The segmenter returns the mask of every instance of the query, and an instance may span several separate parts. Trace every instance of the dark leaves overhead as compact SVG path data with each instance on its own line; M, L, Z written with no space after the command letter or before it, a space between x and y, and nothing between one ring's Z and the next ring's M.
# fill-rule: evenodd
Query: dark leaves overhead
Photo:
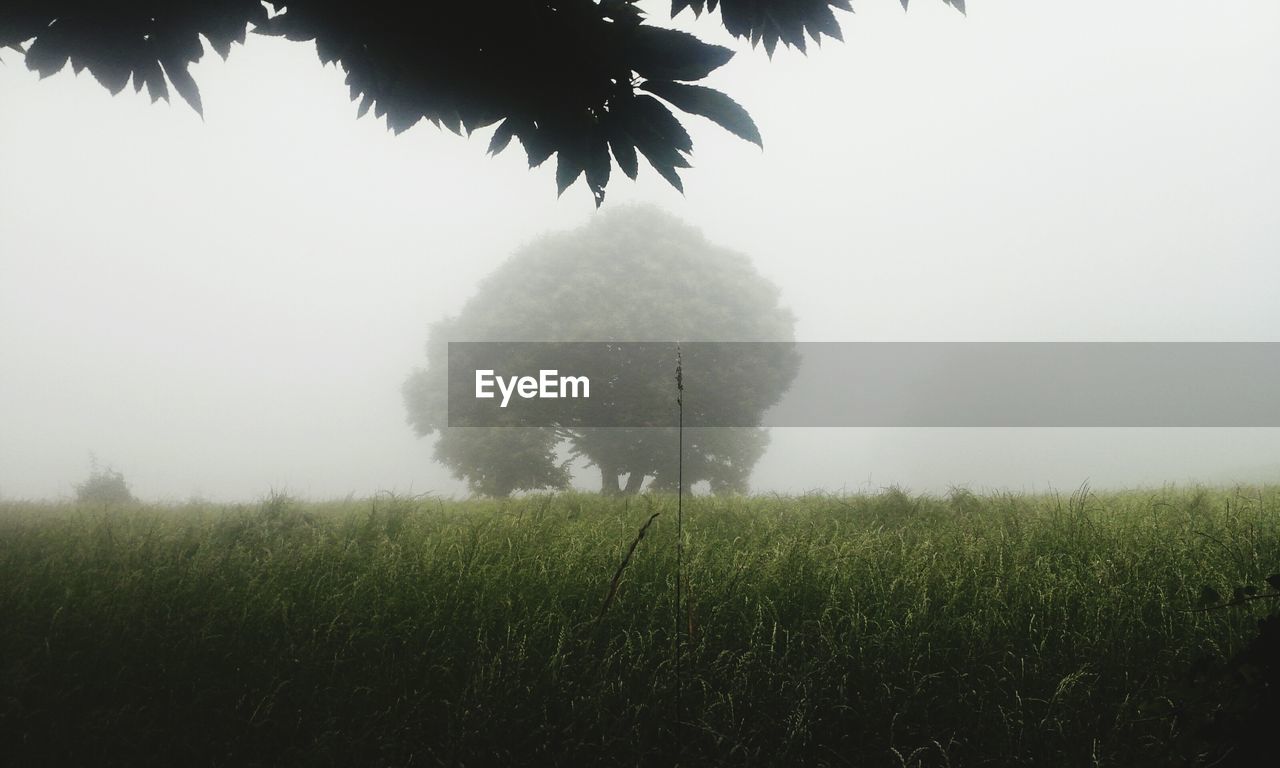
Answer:
M599 205L603 200L613 160L627 177L635 178L640 154L671 184L682 189L677 169L688 167L693 141L665 104L637 90L650 92L681 111L705 116L740 137L761 145L760 133L745 109L722 92L690 84L728 62L734 52L686 33L649 24L633 0L534 0L508 3L292 0L271 14L256 0L7 0L0 4L0 45L23 52L27 66L45 78L71 64L75 72L86 70L114 95L132 82L136 91L146 87L151 100L168 99L170 88L202 114L201 93L188 67L203 56L202 38L224 59L249 31L314 44L321 62L339 65L361 116L370 109L398 133L425 120L460 134L497 124L488 151L497 154L518 138L533 167L557 154L556 178L560 191L583 177ZM806 33L813 41L842 36L832 8L850 10L847 0L674 0L671 13L717 11L729 32L773 51L778 41L804 50ZM942 0L962 10L963 0Z
M85 0L22 1L0 4L0 46L16 46L30 40L25 47L26 66L46 78L70 64L75 72L86 70L113 94L125 89L131 78L136 92L145 86L152 101L168 98L170 84L198 112L202 111L199 91L187 68L203 55L202 35L219 55L228 56L232 43L245 41L247 24L266 20L266 10L257 0L230 0L160 3L131 0L89 2Z
M687 8L699 16L705 11L719 10L724 27L736 37L750 40L753 46L763 42L768 55L772 55L779 41L803 52L806 48L806 34L816 43L820 43L823 34L838 40L843 38L832 8L852 12L850 0L672 0L672 17Z
M632 36L627 53L631 68L641 77L654 79L691 81L701 79L729 61L734 54L730 49L704 43L688 33L648 26L638 26Z
M732 134L763 147L759 131L751 117L743 107L721 92L706 87L666 81L651 80L641 85L642 89L655 94L683 111L708 118Z

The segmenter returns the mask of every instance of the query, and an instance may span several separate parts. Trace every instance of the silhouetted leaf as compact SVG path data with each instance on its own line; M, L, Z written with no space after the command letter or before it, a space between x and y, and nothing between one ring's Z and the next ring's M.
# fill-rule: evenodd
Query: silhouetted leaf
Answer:
M631 68L645 78L665 80L700 80L729 61L735 55L731 49L703 42L693 35L680 31L649 26L640 26L635 31L627 52L632 56Z
M706 117L735 135L762 147L762 139L758 129L746 110L725 94L710 88L667 81L649 81L639 86L644 90L659 96L683 111Z
M816 42L820 42L823 34L842 40L842 35L831 9L852 11L850 0L806 0L767 2L760 0L721 0L717 2L708 2L707 7L713 11L719 5L725 28L736 37L749 39L753 46L762 42L771 57L779 40L804 52L806 47L805 32Z
M722 22L727 30L736 37L748 37L754 29L765 24L767 14L761 13L762 9L755 7L753 2L740 1L727 3L719 3L714 0L709 0L707 9L714 11L719 4Z
M546 132L531 126L523 130L517 131L516 135L520 140L525 149L530 168L539 166L549 158L556 150L555 144L549 141Z
M323 65L327 65L337 62L339 58L339 48L330 40L324 37L316 37L315 42L317 55Z
M407 113L403 111L397 111L393 113L388 111L387 120L388 127L397 135L408 130L422 120L423 116L420 114Z
M95 79L113 95L119 94L127 85L131 74L129 68L113 64L109 59L101 59L94 62L89 68Z
M364 116L368 111L372 105L374 100L371 93L365 93L361 101L357 114L358 119Z
M557 162L556 179L558 194L562 195L582 173L583 167L579 159L565 150L561 150L558 154Z
M1277 591L1280 591L1280 574L1271 574L1266 579L1267 584Z
M232 39L231 37L214 34L205 34L213 50L226 62L230 54Z
M144 79L152 104L162 99L168 101L168 90L164 74L158 62L150 59L140 64L139 69L134 73L135 80Z
M62 35L51 32L42 35L32 42L28 48L25 58L25 62L28 68L36 72L42 79L50 76L61 70L67 64L69 56Z
M177 62L160 62L165 73L177 92L197 114L203 118L203 112L201 99L198 87L188 71L185 63Z
M501 123L497 128L490 141L487 152L490 155L495 155L503 151L509 144L514 134L514 128L515 124L513 120L509 118Z
M488 126L495 124L503 119L501 115L487 114L479 114L466 110L457 111L463 127L468 137L475 131Z
M630 136L620 131L609 138L609 145L613 155L619 167L627 177L633 180L637 177L638 167L638 160L634 143Z
M1202 587L1199 599L1199 604L1206 607L1218 604L1222 601L1219 593L1212 586L1206 585Z
M602 135L596 134L591 139L584 169L587 182L591 189L597 208L602 204L605 196L605 188L609 180L611 167L608 144Z
M195 63L203 56L204 50L198 33L191 31L166 37L161 41L157 40L157 49L161 52L156 56L163 64L166 59L170 59L176 62L184 62Z
M687 161L666 141L654 134L647 132L640 132L635 137L635 146L657 172L674 187L683 193L683 187L682 182L676 170L677 167L688 167Z
M841 28L834 14L827 5L820 5L806 23L811 36L815 42L820 42L820 34L825 34L839 41L843 41Z
M802 17L785 16L780 20L775 20L779 33L783 41L799 50L803 53L807 51L804 33L804 21Z
M452 132L458 135L462 135L462 121L456 110L449 110L440 115L440 122Z
M637 121L646 126L662 137L668 140L675 149L685 152L691 152L693 147L692 139L679 121L664 104L649 96L636 96L630 103L624 114L635 117Z

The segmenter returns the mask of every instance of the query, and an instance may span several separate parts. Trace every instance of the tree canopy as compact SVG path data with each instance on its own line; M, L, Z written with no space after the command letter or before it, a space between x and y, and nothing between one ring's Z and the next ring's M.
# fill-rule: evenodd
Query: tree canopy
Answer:
M403 388L410 422L421 436L439 432L434 456L476 492L502 497L514 491L564 487L570 480L568 463L578 455L599 469L604 492L639 492L647 479L653 489L675 489L678 465L675 429L663 427L623 428L561 423L551 427L449 427L446 380L449 342L794 341L792 313L779 305L778 288L758 274L745 256L712 244L696 229L654 207L625 207L607 212L580 229L547 236L520 251L484 280L457 316L436 322L429 330L426 368L414 371ZM769 374L741 378L732 367L700 374L701 407L736 410L736 418L719 423L758 424L761 415L782 396L794 376L797 363L792 345L751 345L751 369ZM767 446L767 431L754 427L685 429L684 477L687 484L707 480L715 491L745 491L751 470ZM659 360L646 353L632 363L658 372L639 389L591 393L601 409L653 411L655 402L674 402L674 357ZM578 372L599 361L565 358L562 370Z
M436 2L293 0L268 7L258 0L8 0L0 5L0 44L22 52L27 66L45 78L70 64L76 72L86 69L113 95L132 83L136 91L146 88L152 100L169 99L169 87L203 115L199 88L187 68L203 56L202 36L224 59L248 32L314 42L321 62L340 65L361 116L371 109L398 133L425 119L460 134L497 124L488 149L494 155L518 138L532 168L557 155L556 179L560 193L582 177L600 205L614 165L634 180L640 155L675 188L683 189L678 169L689 168L693 142L671 108L706 117L737 136L763 146L761 134L747 111L728 95L695 83L729 61L735 52L684 32L651 24L635 0L538 0L514 2ZM672 0L670 12L716 13L727 32L773 53L778 43L804 51L807 39L843 38L833 9L852 11L849 0ZM963 12L964 0L941 0Z

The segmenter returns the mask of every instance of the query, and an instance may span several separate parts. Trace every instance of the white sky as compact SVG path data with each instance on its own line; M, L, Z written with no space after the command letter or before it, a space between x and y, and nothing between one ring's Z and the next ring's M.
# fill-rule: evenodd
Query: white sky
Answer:
M467 141L425 124L395 138L371 114L357 121L339 70L320 66L312 45L254 37L224 62L210 51L193 71L204 97L204 122L181 103L150 105L144 95L111 96L86 73L38 80L12 51L0 55L0 496L60 497L88 473L89 453L121 470L144 499L252 499L274 487L313 497L395 491L462 493L406 425L398 387L421 358L427 325L459 308L479 280L522 243L547 230L577 226L595 213L584 185L555 197L554 161L530 172L517 144L495 160L484 156L489 130ZM935 1L862 0L855 15L840 14L846 40L803 55L747 48L709 80L749 108L765 135L764 152L692 116L695 158L683 198L644 166L636 184L615 173L607 204L651 200L701 227L711 239L749 254L798 315L800 340L1280 340L1280 4L1270 0L1077 0L1071 3L972 0L967 18ZM961 483L979 489L1280 478L1278 430L777 430L754 479L757 490L866 489L896 483L930 491ZM725 42L717 21L679 22L709 40ZM658 23L668 3L647 3Z

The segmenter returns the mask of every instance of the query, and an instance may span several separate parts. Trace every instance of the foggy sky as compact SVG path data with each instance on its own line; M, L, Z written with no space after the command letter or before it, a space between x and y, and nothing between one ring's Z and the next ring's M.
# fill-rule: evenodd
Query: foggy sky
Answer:
M210 50L192 71L203 93L205 120L180 103L152 105L131 90L113 98L85 72L38 80L12 51L0 54L0 498L66 497L89 470L89 454L120 470L143 499L252 499L274 488L312 497L397 491L463 494L407 425L398 387L424 356L427 325L459 309L481 278L542 232L581 225L596 213L582 183L556 198L553 161L531 172L517 144L495 159L484 156L490 128L467 140L423 124L396 138L371 114L357 120L339 69L319 65L313 45L252 36L225 63ZM971 0L967 18L936 1L863 0L855 15L839 14L846 43L767 57L685 12L678 25L740 53L706 82L743 102L762 129L764 152L699 118L683 116L696 145L682 197L645 165L636 183L615 174L605 206L650 201L702 228L708 239L748 254L796 313L802 341L1280 341L1280 48L1280 5L1271 0L1033 3L1015 0ZM1257 430L778 430L752 481L756 491L872 490L894 483L922 490L1061 487L1280 479L1280 433ZM647 3L656 24L664 23L668 3Z

